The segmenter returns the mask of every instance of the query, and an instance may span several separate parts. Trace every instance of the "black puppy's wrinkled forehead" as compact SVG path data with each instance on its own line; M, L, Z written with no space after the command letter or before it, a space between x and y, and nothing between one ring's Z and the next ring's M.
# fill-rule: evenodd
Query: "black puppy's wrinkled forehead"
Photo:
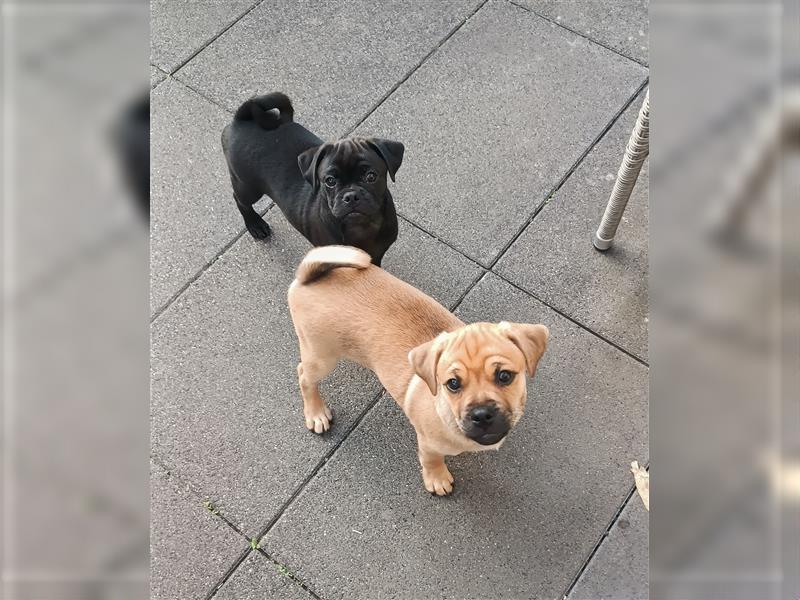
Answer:
M302 152L298 157L298 164L305 180L311 184L316 191L319 186L319 180L318 173L323 169L330 169L332 164L342 171L354 171L359 174L365 167L375 169L380 175L387 174L394 181L395 175L402 163L404 152L404 145L400 142L379 138L369 138L353 137L339 140L335 142L329 142Z
M331 143L324 155L320 168L321 172L334 166L338 171L348 173L354 172L359 173L366 165L380 172L385 172L387 168L385 162L365 138L346 138Z

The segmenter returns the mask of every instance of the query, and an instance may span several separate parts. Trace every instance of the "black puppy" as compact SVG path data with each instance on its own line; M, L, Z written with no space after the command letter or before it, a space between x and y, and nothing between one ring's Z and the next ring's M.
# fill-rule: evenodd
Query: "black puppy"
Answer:
M373 263L379 266L384 253L397 238L398 226L393 199L387 188L387 173L393 180L402 162L404 146L398 142L375 138L347 138L327 144L293 120L293 108L288 97L278 92L249 99L239 107L232 122L222 132L222 144L229 170L236 203L252 236L258 240L270 236L270 228L251 206L266 193L278 206L290 223L315 246L339 244L359 247L371 255Z

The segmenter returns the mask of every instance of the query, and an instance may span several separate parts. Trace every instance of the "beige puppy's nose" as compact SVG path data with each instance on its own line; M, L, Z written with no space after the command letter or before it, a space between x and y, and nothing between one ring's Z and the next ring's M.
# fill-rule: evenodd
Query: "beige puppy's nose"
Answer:
M477 406L470 410L469 415L469 419L474 426L484 429L490 428L495 422L497 415L497 407L493 405Z

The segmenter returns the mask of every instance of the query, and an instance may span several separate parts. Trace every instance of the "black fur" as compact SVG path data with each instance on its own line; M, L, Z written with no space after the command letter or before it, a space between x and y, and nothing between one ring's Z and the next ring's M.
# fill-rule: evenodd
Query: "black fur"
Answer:
M397 237L398 227L393 199L387 187L387 175L393 179L402 162L404 148L401 143L377 138L347 138L327 144L293 120L293 108L288 97L277 92L248 100L238 108L232 123L223 130L222 143L229 170L236 203L252 236L257 239L268 238L271 229L251 206L266 193L281 210L289 222L315 246L338 244L355 246L369 253L375 265L380 265L382 257Z

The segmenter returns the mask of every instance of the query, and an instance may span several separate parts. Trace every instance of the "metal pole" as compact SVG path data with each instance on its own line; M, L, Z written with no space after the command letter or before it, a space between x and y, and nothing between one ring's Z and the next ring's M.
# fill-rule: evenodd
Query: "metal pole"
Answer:
M593 245L597 250L604 251L610 248L625 209L643 164L649 153L649 89L648 89L633 131L626 147L625 154L604 214L599 227L593 237Z

